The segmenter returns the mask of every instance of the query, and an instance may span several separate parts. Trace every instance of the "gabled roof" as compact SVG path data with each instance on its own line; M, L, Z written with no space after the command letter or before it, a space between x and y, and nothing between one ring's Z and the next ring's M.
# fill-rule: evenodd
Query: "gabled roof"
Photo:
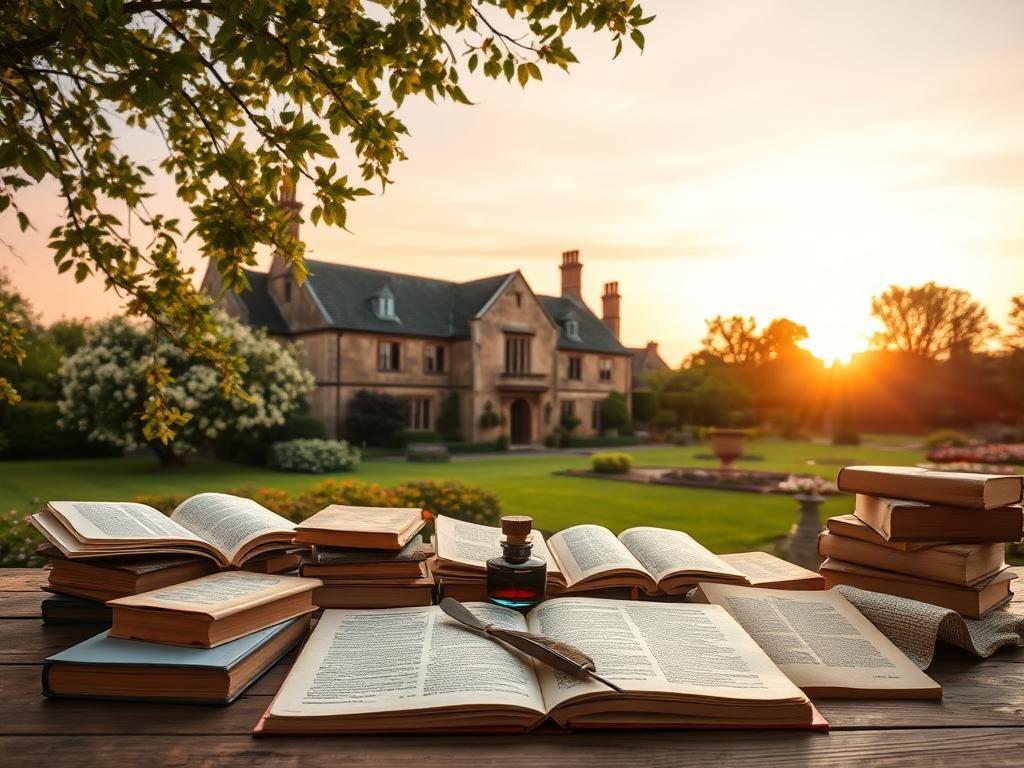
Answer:
M285 334L289 332L289 328L284 318L270 294L268 288L268 274L249 270L245 270L251 289L234 295L243 303L247 311L249 325L265 328L270 334Z
M578 323L579 341L567 337L560 321L559 349L599 352L613 354L628 354L628 350L623 346L607 326L584 304L568 297L537 296L546 312L557 321L570 314Z
M464 338L469 336L469 322L480 315L517 273L508 273L462 283L306 259L310 274L306 284L325 315L324 322L329 327L345 330L441 338ZM566 297L536 296L542 307L560 331L559 348L619 354L629 353L596 315L582 303ZM272 333L288 333L288 326L268 291L267 274L246 270L253 290L239 294L248 309L251 324L265 327ZM393 295L397 320L383 319L374 313L370 300L386 289ZM579 340L566 336L562 323L567 314L578 322Z
M326 324L337 329L433 337L464 337L469 335L469 322L510 277L505 274L462 283L312 260L307 260L310 272L307 282L326 313ZM370 299L386 288L393 294L397 321L377 317L371 308Z
M632 356L632 371L634 380L645 373L657 370L664 370L669 368L669 366L660 355L656 348L652 350L649 346L635 348L627 348L627 350Z

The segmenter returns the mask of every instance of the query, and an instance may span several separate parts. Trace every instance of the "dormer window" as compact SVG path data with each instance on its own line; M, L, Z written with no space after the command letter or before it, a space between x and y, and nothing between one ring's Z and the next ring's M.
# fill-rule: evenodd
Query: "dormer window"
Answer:
M579 323L574 314L568 313L562 316L561 321L562 329L565 336L571 340L580 341L579 330Z
M371 298L371 309L373 313L378 319L387 320L397 320L395 313L395 301L393 293L386 287L385 287Z

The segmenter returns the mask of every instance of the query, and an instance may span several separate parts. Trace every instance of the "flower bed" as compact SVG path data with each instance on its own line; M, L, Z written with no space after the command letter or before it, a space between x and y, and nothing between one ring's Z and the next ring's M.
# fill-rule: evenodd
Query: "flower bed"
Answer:
M1019 466L1024 464L1024 444L1007 444L987 444L971 446L949 446L935 449L930 451L927 456L928 461L936 464L1007 465Z

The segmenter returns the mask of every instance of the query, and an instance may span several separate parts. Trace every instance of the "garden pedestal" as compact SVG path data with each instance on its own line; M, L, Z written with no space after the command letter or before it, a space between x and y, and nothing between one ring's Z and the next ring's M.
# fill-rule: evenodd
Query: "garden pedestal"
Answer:
M820 517L820 507L824 500L823 496L800 494L794 497L800 505L800 516L797 523L792 526L788 544L789 560L794 563L810 570L817 571L823 559L818 553L818 535L823 529Z

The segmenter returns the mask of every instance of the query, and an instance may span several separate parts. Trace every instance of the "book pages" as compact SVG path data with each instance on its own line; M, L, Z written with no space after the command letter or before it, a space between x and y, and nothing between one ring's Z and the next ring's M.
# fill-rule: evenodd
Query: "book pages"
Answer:
M173 513L171 519L201 538L220 549L229 562L234 562L250 543L264 535L294 530L293 523L250 499L219 493L202 493L185 500Z
M532 660L449 619L437 606L384 610L326 610L269 710L270 717L364 716L399 711L412 713L444 707L519 707L545 712ZM469 606L483 622L523 631L527 625L521 614L497 606L476 603Z
M358 533L389 533L400 534L422 522L422 511L417 508L362 507L341 505L330 505L296 526L302 528Z
M744 574L709 551L685 532L652 527L634 527L622 532L618 538L652 576L658 582L677 571L688 571L696 573L723 574L745 582Z
M462 521L440 515L435 518L435 536L436 554L439 560L461 564L481 569L485 569L487 560L500 555L502 534L500 528ZM560 573L558 564L553 557L543 536L539 531L533 530L530 536L533 547L533 554L547 563L548 573Z
M892 691L912 697L917 690L924 697L939 698L942 688L921 672L902 651L880 632L840 594L833 591L785 591L706 583L698 588L708 602L725 608L790 679L802 689L829 695L842 695L844 691L865 691L873 693Z
M598 673L631 692L679 694L741 701L746 703L790 701L807 702L803 693L786 677L725 610L718 606L632 602L587 598L562 598L542 603L528 615L530 631L552 636L585 650L595 661ZM601 683L538 666L538 674L548 711L576 697L609 691Z
M283 598L290 595L314 589L323 583L318 580L293 576L260 574L242 571L228 571L214 574L171 586L110 601L110 605L205 614L217 618L251 607Z
M86 541L130 542L135 541L172 539L181 540L202 540L195 533L148 505L128 502L76 502L56 501L49 504L51 512L65 523L70 531Z
M648 574L646 570L640 562L614 534L603 526L586 524L568 528L552 536L548 544L557 558L569 587L587 578L606 571L626 569Z
M980 658L987 658L1004 646L1024 646L1024 615L1010 610L998 610L979 620L965 619L952 610L906 598L868 591L845 585L838 585L833 590L840 593L921 669L927 669L932 663L937 641L942 641L955 645Z

